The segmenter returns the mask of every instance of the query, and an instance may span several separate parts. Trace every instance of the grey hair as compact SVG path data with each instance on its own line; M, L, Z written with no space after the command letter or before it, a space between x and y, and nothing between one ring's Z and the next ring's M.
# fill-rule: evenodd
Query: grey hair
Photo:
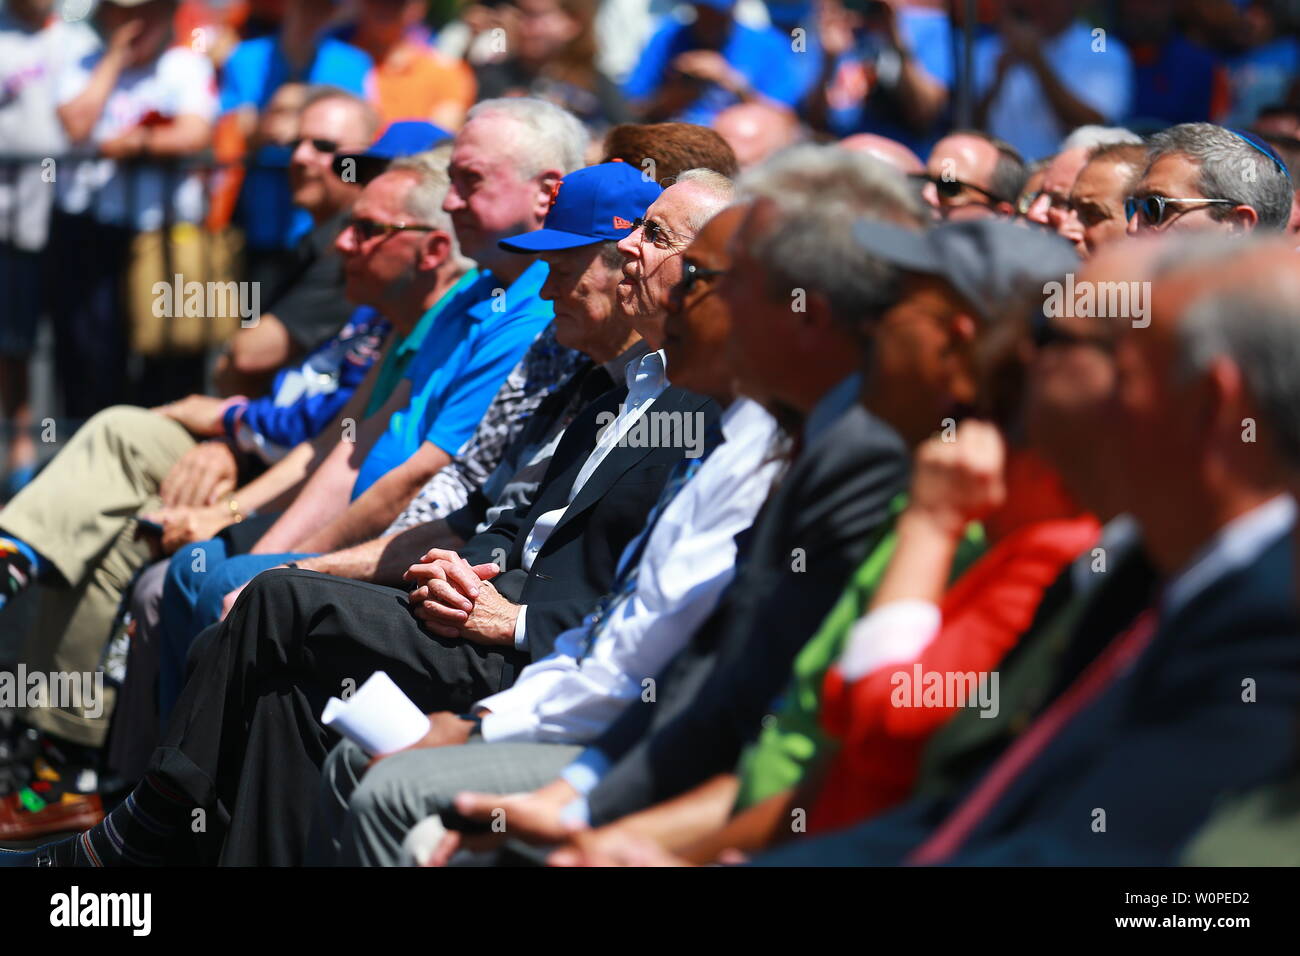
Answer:
M1124 127L1107 127L1099 125L1085 125L1077 128L1064 140L1060 148L1060 152L1078 148L1093 149L1100 146L1119 144L1140 144L1144 141L1138 134Z
M469 109L466 121L490 115L504 116L512 120L522 128L524 135L516 139L516 167L523 178L530 178L547 169L558 169L565 173L572 172L584 166L589 137L586 128L571 112L548 101L529 97L505 97L480 101Z
M363 138L367 141L373 140L377 134L381 119L376 109L363 99L339 87L325 84L317 84L306 87L299 115L315 104L328 100L340 100L348 103L360 114L363 126Z
M766 200L776 211L775 222L766 233L749 237L751 253L763 266L771 292L789 297L797 287L825 296L836 319L855 329L864 318L876 318L896 301L900 284L899 270L866 254L853 236L854 223L863 218L875 218L919 228L928 220L917 193L898 170L868 155L831 146L803 145L787 148L741 177L737 189L745 199Z
M386 173L400 172L414 174L415 182L403 197L403 207L418 223L432 226L449 234L451 238L451 261L465 263L470 261L461 256L458 241L449 215L441 208L450 184L448 165L452 149L451 142L445 142L427 151L397 158L388 165Z
M670 181L666 180L665 185L693 184L707 192L713 201L700 204L693 207L687 221L692 231L697 232L722 209L731 204L735 195L735 184L730 178L718 172L704 168L692 168L683 171Z
M1240 370L1250 392L1258 404L1278 452L1289 468L1300 469L1300 377L1295 370L1300 367L1300 270L1276 269L1254 274L1203 295L1187 309L1176 329L1177 355L1175 374L1183 382L1204 372L1220 356L1228 356ZM1226 261L1254 255L1261 243L1257 239L1234 240L1219 234L1184 238L1172 244L1157 261L1154 275L1221 267Z
M1234 133L1214 124L1200 122L1179 124L1151 136L1147 171L1164 156L1177 154L1186 156L1199 166L1196 188L1205 198L1226 199L1237 205L1245 205L1255 209L1261 227L1282 231L1288 222L1293 198L1293 187L1286 175L1262 152ZM1209 207L1209 215L1218 222L1225 219L1230 212L1222 204Z

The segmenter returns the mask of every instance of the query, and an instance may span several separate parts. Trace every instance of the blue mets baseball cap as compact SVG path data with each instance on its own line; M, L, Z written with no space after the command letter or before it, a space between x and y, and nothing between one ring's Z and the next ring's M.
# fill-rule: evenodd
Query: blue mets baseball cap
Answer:
M565 175L552 192L551 206L542 228L499 240L500 247L510 252L531 253L569 249L604 241L622 239L633 230L633 220L642 216L663 190L652 180L647 181L638 169L624 162L615 161L586 167Z
M384 170L389 162L394 159L421 153L453 137L451 133L429 122L414 120L399 120L390 124L373 144L364 151L336 155L333 165L336 174L342 176L345 160L354 160L358 181L364 184Z

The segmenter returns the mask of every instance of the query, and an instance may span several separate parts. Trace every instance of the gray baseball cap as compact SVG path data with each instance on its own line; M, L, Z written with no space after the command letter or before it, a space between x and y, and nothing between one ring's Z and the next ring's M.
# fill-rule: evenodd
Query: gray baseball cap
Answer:
M938 224L922 232L872 220L860 220L854 224L854 236L866 252L905 271L943 278L970 303L986 322L999 318L1004 310L1028 292L1079 268L1080 260L1072 244L1053 233L993 218Z

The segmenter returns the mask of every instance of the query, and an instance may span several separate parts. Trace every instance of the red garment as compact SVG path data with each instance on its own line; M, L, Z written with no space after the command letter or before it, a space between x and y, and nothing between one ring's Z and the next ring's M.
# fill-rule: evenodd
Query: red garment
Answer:
M956 706L893 706L894 675L901 670L912 676L914 664L920 663L922 673L985 672L994 670L1032 621L1045 590L1075 558L1097 541L1100 528L1094 517L1083 517L1033 522L1009 534L973 565L946 593L941 604L943 627L915 660L881 667L853 683L847 683L835 666L828 671L823 690L822 724L827 733L842 742L809 816L809 832L836 829L863 820L903 800L910 794L924 747L930 736L951 718Z

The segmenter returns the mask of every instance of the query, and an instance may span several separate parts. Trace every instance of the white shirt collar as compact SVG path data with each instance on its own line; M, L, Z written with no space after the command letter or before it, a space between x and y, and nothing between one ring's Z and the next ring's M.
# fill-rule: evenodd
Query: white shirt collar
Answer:
M1166 620L1219 579L1252 562L1281 535L1289 531L1295 523L1296 505L1290 494L1279 494L1268 501L1238 516L1223 526L1178 573L1172 577L1165 589L1160 615Z

